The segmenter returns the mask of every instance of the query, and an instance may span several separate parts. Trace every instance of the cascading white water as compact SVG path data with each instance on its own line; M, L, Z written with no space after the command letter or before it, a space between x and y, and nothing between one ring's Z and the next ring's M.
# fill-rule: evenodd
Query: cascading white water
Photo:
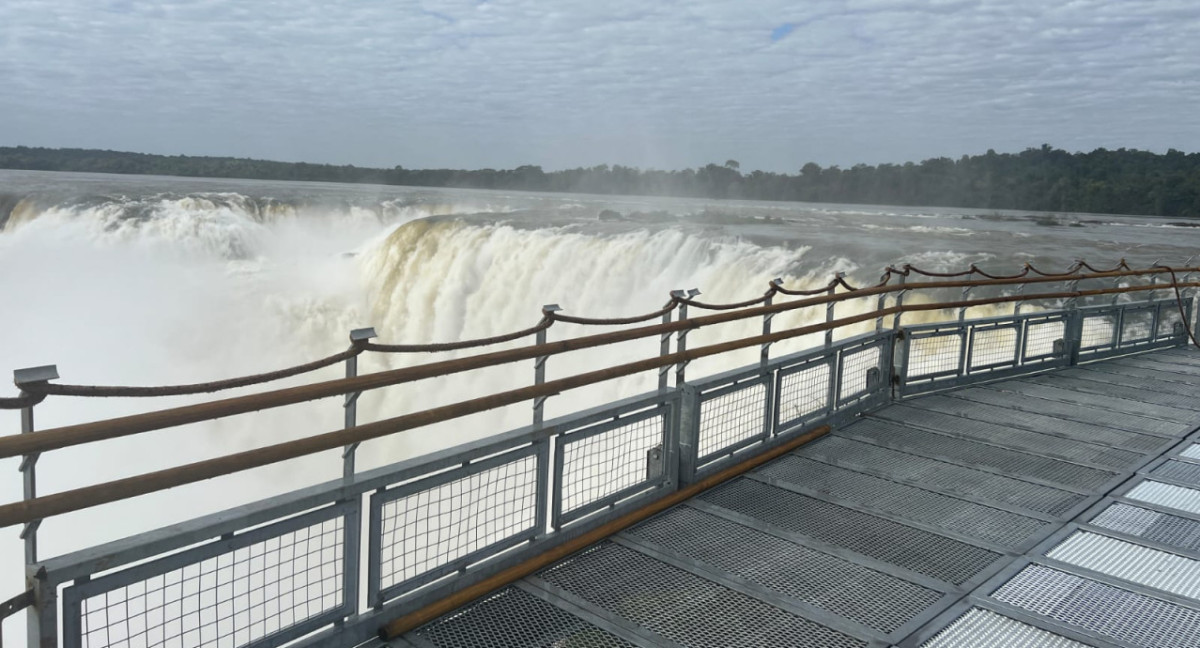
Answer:
M626 315L659 309L671 289L702 285L707 300L741 299L762 291L771 277L805 265L806 248L771 247L674 230L588 233L575 226L538 229L501 224L422 219L418 210L388 215L358 208L313 215L277 207L269 219L240 199L224 196L143 199L132 218L129 200L77 207L57 205L10 219L0 240L0 270L8 303L23 305L0 324L5 364L12 368L57 362L65 382L111 384L186 383L256 372L303 362L344 348L349 329L373 324L384 342L442 341L493 335L536 323L543 303L558 302L574 313L592 316ZM334 402L320 402L52 453L38 466L42 492L52 492L339 428L342 410ZM48 521L44 528L43 555L63 552L81 544L65 527L97 528L83 543L116 537L335 476L340 465L334 452L266 470ZM365 395L359 405L362 422L529 384L533 369L523 365L452 376ZM528 423L528 405L402 435L363 447L360 466L379 465ZM154 401L54 399L37 409L39 429L200 400L175 398ZM551 360L550 378L648 356L658 350L656 339ZM551 399L551 415L638 392L652 384L653 376L639 376ZM368 356L360 362L364 371L429 361L426 355ZM789 283L804 284L837 269L853 270L847 261L826 257ZM555 325L551 340L584 333L583 326ZM337 377L340 366L282 384ZM20 497L15 478L2 486L9 501ZM16 413L6 412L3 420L15 430ZM146 518L147 505L165 512ZM738 330L750 334L757 324L749 322Z

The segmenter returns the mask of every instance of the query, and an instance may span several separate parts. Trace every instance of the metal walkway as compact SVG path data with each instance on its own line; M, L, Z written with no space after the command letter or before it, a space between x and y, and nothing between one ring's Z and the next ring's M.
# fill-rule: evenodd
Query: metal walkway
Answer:
M1198 352L1174 349L923 397L888 406L799 449L396 640L392 646L454 648L658 646L703 647L756 646L978 648L1112 646L1179 648L1200 646L1200 360Z

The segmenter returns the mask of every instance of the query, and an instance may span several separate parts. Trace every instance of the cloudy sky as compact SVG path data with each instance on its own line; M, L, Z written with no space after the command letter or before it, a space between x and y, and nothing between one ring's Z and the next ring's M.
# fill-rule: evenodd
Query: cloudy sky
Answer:
M794 171L807 161L845 165L1023 149L1047 143L1070 150L1116 147L1200 151L1200 5L1193 0L818 0L803 1L485 0L418 2L399 0L3 0L0 4L0 145L107 148L162 153L227 155L382 166L508 167L531 162L552 168L609 163L676 168L735 158L747 168Z

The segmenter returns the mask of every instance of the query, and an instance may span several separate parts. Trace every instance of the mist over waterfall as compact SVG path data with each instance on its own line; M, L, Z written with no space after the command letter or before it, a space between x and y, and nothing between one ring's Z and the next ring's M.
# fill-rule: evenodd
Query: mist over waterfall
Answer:
M384 343L416 344L486 337L529 327L540 319L542 306L555 303L571 314L592 317L630 316L658 310L674 289L699 288L705 302L732 302L760 296L776 276L795 289L824 286L833 272L845 272L852 284L874 283L888 264L910 262L934 270L960 269L972 262L1004 271L1030 260L1055 269L1080 256L1104 265L1124 256L1134 265L1187 258L1188 242L1163 222L1147 219L919 209L431 190L404 188L0 172L0 362L6 370L56 363L64 383L145 386L190 383L262 372L310 361L345 349L349 330L373 325ZM56 492L338 429L344 424L340 398L51 452L37 466L40 493ZM339 476L340 452L332 452L48 520L42 527L42 551L47 557ZM532 384L532 361L369 392L359 402L358 421L368 422ZM377 466L529 424L532 406L526 403L367 443L358 451L360 469ZM170 407L212 398L84 399L51 398L35 409L38 430ZM657 338L549 358L549 380L656 355ZM547 418L652 389L657 377L647 373L557 395L547 401ZM467 351L432 354L364 354L359 373L472 355ZM745 321L693 332L688 347L760 333L761 321ZM757 348L688 366L692 378L756 361ZM775 331L824 319L824 308L786 313L774 320ZM341 365L268 386L239 390L236 394L341 377ZM551 341L612 329L558 323L547 331ZM15 460L5 460L10 479L0 481L9 502L21 499ZM772 347L775 356L820 343L812 336ZM9 560L0 581L15 592L21 578ZM0 420L10 434L20 429L18 412L3 411ZM865 299L839 307L838 317L875 307ZM14 528L2 543L10 553L19 551ZM529 345L533 336L487 350ZM606 210L620 217L597 219Z

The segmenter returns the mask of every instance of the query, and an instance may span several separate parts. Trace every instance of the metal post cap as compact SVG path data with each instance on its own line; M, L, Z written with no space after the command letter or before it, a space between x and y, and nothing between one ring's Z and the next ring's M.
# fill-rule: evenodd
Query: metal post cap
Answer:
M19 385L41 382L45 382L59 378L59 376L56 365L45 365L36 367L20 369L14 371L14 384Z

